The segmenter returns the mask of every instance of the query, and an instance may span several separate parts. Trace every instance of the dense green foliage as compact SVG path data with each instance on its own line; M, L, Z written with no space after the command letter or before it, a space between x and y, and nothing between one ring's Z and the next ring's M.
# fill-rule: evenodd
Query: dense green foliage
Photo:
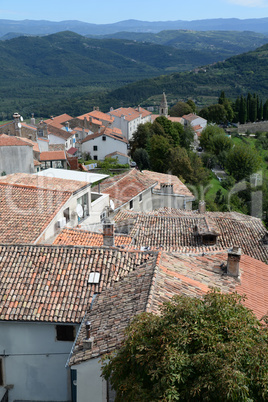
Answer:
M141 79L177 71L183 71L219 60L219 56L212 53L207 55L199 51L179 50L173 47L150 43L142 43L133 41L114 39L98 39L88 38L67 31L56 34L40 37L24 36L0 42L0 59L1 63L0 78L1 85L0 116L4 113L12 114L16 109L22 113L30 114L32 112L40 116L47 116L64 112L75 115L82 114L94 106L95 101L101 106L100 94L113 89ZM112 102L109 106L117 106L118 102ZM77 99L73 103L73 98Z
M217 291L211 291L201 299L184 296L174 297L172 301L161 306L161 315L157 316L150 313L144 313L135 317L126 330L125 339L121 348L112 355L104 356L102 370L103 376L110 381L117 393L116 401L214 401L266 401L268 397L268 339L267 326L261 325L252 312L243 306L243 298L237 294L222 294Z
M140 169L150 168L154 171L174 174L184 181L191 184L196 184L205 183L208 179L208 173L204 167L201 159L191 149L194 137L194 133L190 126L183 127L180 123L173 123L164 116L160 116L152 123L140 124L130 141L130 155L137 164Z
M67 112L73 116L83 114L97 105L104 111L112 107L140 104L152 96L162 94L163 90L176 101L178 97L198 99L201 104L209 102L222 90L228 91L230 97L234 98L246 92L258 93L260 97L267 93L267 56L265 47L253 52L229 59L224 62L198 69L191 72L167 75L171 72L189 70L199 66L210 64L222 59L222 51L215 50L217 41L221 41L223 47L225 32L220 40L220 33L188 33L192 38L189 43L193 41L199 49L176 49L171 42L169 46L146 42L144 43L120 39L99 39L87 38L71 32L62 32L57 34L40 37L20 37L0 42L0 57L1 63L0 80L1 84L0 119L9 119L16 110L27 117L33 112L38 116L46 117ZM257 37L240 33L235 40L235 34L231 42L239 41L242 46L254 47L260 44ZM210 37L214 45L208 52L203 52L206 38ZM230 43L225 41L226 49ZM200 43L198 37L203 37ZM158 76L153 79L145 79Z
M103 98L103 104L109 104L113 100L114 104L117 100L121 105L128 104L151 104L153 97L163 93L163 87L168 98L176 99L181 98L189 98L196 99L201 104L213 103L212 100L218 100L219 93L223 91L228 94L229 98L234 100L239 96L243 95L249 92L267 98L268 88L268 77L267 73L268 57L268 45L265 45L253 51L232 57L223 62L197 69L195 71L178 73L140 81L115 90Z

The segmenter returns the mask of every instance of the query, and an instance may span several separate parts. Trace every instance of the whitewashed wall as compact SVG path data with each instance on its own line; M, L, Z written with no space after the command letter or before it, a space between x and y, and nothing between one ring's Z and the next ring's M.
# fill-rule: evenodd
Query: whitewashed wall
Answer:
M0 321L0 354L7 355L3 359L5 385L13 385L14 387L9 390L9 402L17 400L56 401L71 401L70 371L64 367L72 346L72 342L56 340L56 329L55 324L50 323L26 322L28 323L8 322Z

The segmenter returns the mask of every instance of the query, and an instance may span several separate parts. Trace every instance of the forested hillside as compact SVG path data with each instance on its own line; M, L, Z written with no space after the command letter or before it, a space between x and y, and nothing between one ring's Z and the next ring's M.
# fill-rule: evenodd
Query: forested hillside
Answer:
M124 105L152 105L165 90L171 104L182 98L192 98L197 100L198 107L214 102L222 90L232 98L251 92L267 98L268 90L267 62L268 44L253 51L232 57L222 62L213 63L217 57L211 50L207 52L185 50L156 44L114 39L90 39L71 32L63 32L57 34L40 37L22 37L0 42L0 88L1 92L0 105L0 119L10 118L15 110L28 117L33 112L38 116L46 117L52 114L68 113L72 115L78 115L86 112L94 106L98 106L106 112L111 106L116 107Z
M154 96L158 97L164 89L168 97L173 100L173 103L182 98L193 98L201 105L213 103L217 98L221 90L225 91L229 98L236 99L238 96L247 94L248 92L255 93L266 99L268 96L268 76L267 72L268 64L268 45L265 45L253 51L232 57L225 61L189 72L185 72L158 77L134 83L125 87L114 90L107 97L103 98L102 103L108 106L111 102L122 105L130 103L147 105L154 103Z
M210 31L176 30L166 30L158 33L130 32L120 32L104 36L102 36L108 38L133 40L141 42L147 42L174 47L178 49L191 50L196 50L205 52L209 52L220 55L219 56L218 60L222 60L241 53L256 49L256 48L268 43L268 36L260 33L246 31L242 32L236 31Z

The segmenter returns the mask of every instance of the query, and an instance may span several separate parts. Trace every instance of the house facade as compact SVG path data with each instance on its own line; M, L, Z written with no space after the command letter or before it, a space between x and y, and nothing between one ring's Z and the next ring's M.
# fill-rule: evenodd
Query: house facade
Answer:
M121 130L124 137L129 141L132 137L133 133L136 131L139 124L144 124L147 122L151 122L151 115L152 113L140 107L134 108L128 107L130 108L123 108L115 109L111 108L109 114L111 116L114 118L113 126Z
M13 173L21 172L28 173L34 173L33 145L25 142L21 139L14 136L9 136L5 134L0 134L0 175L3 174L7 175Z
M127 151L128 141L122 135L121 130L113 128L105 128L94 134L89 134L85 139L81 141L82 153L86 152L90 153L92 160L99 160L103 161L107 155L113 152L119 152L127 157Z

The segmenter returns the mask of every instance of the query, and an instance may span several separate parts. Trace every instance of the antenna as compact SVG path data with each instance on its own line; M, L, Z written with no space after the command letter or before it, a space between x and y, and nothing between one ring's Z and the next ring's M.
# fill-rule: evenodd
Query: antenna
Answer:
M23 123L23 119L24 120L22 116L20 116L21 123L22 121Z
M82 218L83 216L83 209L82 205L78 204L76 208L76 211L79 218Z
M20 122L18 124L18 128L21 128L22 126Z

